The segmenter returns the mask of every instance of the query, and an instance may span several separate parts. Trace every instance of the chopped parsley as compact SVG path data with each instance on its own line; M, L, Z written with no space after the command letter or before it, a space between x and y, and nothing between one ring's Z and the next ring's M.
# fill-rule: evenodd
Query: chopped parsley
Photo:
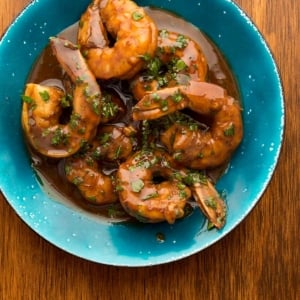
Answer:
M187 65L186 64L183 60L179 59L177 59L174 63L173 68L174 72L179 72L187 69Z
M112 96L109 94L105 94L101 99L102 104L101 113L103 117L108 118L112 118L116 116L119 110L119 106L112 101ZM99 104L100 106L100 103Z
M152 99L157 102L158 100L159 102L161 98L160 97L157 93L152 93L151 96Z
M31 97L24 95L21 96L23 102L28 104L30 108L30 109L34 109L36 108L36 104L34 100L34 99L31 98Z
M159 31L159 35L161 38L165 38L168 37L169 33L166 29L163 29Z
M175 160L181 160L182 158L182 151L178 150L180 151L176 151L173 155L173 156Z
M51 143L53 146L57 146L61 144L66 145L68 142L68 137L59 126L53 133L53 135L51 139Z
M111 137L111 133L105 133L101 134L98 138L100 142L101 145L105 145L106 144L110 141Z
M72 167L70 165L66 164L64 170L65 168L65 171L66 175L70 175L71 171L72 171Z
M137 11L136 11L132 13L132 19L135 21L139 21L144 18L144 16L141 12Z
M224 134L226 137L230 137L234 136L235 132L235 129L234 124L231 124L228 128L224 130Z
M158 192L153 192L155 193L151 193L143 197L142 200L147 200L158 197L159 196Z
M190 186L194 185L196 183L201 183L206 184L207 180L206 176L202 173L201 172L191 171L193 172L189 172L186 177L183 178L184 183Z
M162 99L160 102L160 107L163 112L169 111L168 110L168 101L166 99Z
M96 115L100 115L100 100L98 95L94 97L93 96L92 103L92 107L93 111Z
M81 77L79 75L76 79L76 84L79 85L83 83L84 81L85 80Z
M153 76L158 76L160 72L161 66L162 68L162 63L160 59L157 57L153 57L155 58L150 59L147 64L146 69L147 67L147 74Z
M176 47L180 49L184 49L188 44L188 39L183 35L178 35L177 39L176 40Z
M34 102L34 101L31 97L24 95L21 96L23 102L27 103L28 104L33 104Z
M144 182L140 179L138 179L132 182L131 183L131 187L132 191L138 193L142 190L144 186Z
M73 131L74 130L79 126L81 118L80 114L76 113L72 113L71 117L70 118L70 123L69 121L70 127Z
M172 99L175 103L179 103L182 99L183 101L184 97L182 93L181 93L179 89L172 95Z
M122 151L122 147L123 146L119 145L116 150L115 153L115 159L119 159L120 156Z
M82 178L78 176L76 177L72 180L72 182L73 184L77 186L79 186L82 182L83 184L83 178Z
M39 93L39 94L43 101L47 102L48 100L49 102L50 96L47 90L45 90L40 92Z
M187 194L185 190L181 190L180 189L179 194L180 199L183 199L187 197Z
M70 94L68 93L62 97L61 100L61 105L63 108L70 107L73 100L73 96Z
M215 210L217 207L217 203L214 197L209 197L204 201L205 205L206 205L211 208Z
M93 159L96 159L97 160L101 158L101 148L97 147L94 151L92 151L91 155Z

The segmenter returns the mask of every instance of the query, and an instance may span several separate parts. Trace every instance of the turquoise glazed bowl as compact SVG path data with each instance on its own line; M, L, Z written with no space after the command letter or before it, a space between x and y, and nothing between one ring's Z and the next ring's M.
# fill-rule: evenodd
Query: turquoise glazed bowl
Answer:
M147 266L160 264L182 259L198 252L218 241L236 227L252 210L264 192L271 178L278 160L283 136L284 118L284 105L281 84L276 65L270 52L261 34L241 9L230 0L191 0L187 3L181 0L145 0L137 1L139 5L159 7L175 13L201 29L219 48L228 62L237 80L243 105L244 131L244 140L233 157L228 170L217 184L218 190L226 191L228 210L227 223L222 230L206 230L206 219L199 210L172 225L166 223L156 224L114 224L86 213L84 210L63 203L45 191L38 181L25 145L20 122L21 108L20 96L32 65L50 38L68 26L76 22L89 3L88 0L71 1L67 0L39 0L31 3L16 19L1 39L0 46L0 100L1 104L0 117L0 187L4 196L22 220L43 238L67 252L90 261L117 266ZM157 238L158 233L166 238L162 240Z

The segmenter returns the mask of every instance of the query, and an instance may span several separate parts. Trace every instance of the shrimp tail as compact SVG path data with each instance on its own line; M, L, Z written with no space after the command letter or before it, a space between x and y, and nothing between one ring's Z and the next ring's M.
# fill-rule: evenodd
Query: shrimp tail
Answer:
M105 48L108 44L108 39L106 31L104 27L100 13L100 7L99 5L101 1L95 0L89 5L87 9L82 15L79 22L77 37L78 43L81 47L81 49L85 50L93 48Z
M198 204L201 210L208 219L211 224L217 228L220 229L225 225L226 215L227 210L225 202L217 191L212 183L208 179L204 182L199 182L195 183L191 189L194 198Z

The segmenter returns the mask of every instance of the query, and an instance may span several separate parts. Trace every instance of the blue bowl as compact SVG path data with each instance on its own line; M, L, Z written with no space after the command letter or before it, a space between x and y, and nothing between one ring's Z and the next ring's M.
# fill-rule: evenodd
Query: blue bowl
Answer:
M1 103L0 118L0 188L9 203L24 222L45 239L63 250L88 260L109 265L124 266L144 266L161 264L181 259L198 252L224 237L246 217L261 197L271 178L278 160L283 136L284 120L284 105L281 84L276 65L268 47L257 29L241 9L229 0L191 0L188 5L182 0L142 0L136 2L143 6L153 6L163 8L179 15L201 29L219 48L224 55L237 79L244 108L243 112L245 132L243 142L233 157L228 171L217 184L218 190L225 190L227 195L228 213L226 226L221 230L207 230L205 219L200 211L196 210L192 215L171 225L165 224L113 224L59 201L54 194L46 192L39 184L35 173L31 166L30 160L23 138L20 120L21 110L20 96L32 65L48 41L49 36L53 36L68 26L77 21L90 1L86 0L71 1L67 0L52 1L40 0L31 3L17 18L9 28L0 42L0 99ZM157 238L157 234L162 234L166 237L163 242Z

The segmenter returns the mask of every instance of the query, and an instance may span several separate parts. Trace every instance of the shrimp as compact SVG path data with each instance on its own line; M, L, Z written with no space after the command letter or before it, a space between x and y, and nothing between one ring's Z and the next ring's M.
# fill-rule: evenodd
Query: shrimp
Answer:
M158 37L158 43L156 53L154 58L150 58L149 56L144 56L146 67L145 71L134 78L131 84L134 97L139 100L147 93L166 87L170 87L186 83L190 80L199 81L205 81L207 73L207 64L206 59L199 45L192 39L184 35L160 29Z
M188 200L191 196L191 190L181 181L179 181L173 176L176 170L174 161L163 151L146 149L136 152L133 156L120 165L116 176L119 198L121 204L127 213L142 222L151 223L166 221L171 224L175 222L176 219L181 218L185 215L184 209ZM163 181L159 183L155 183L155 176L163 177Z
M179 110L187 108L203 116L212 118L212 122L210 128L203 131L196 128L191 129L186 126L174 123L166 132L162 134L161 141L176 160L187 167L195 169L204 169L216 167L221 165L229 160L232 154L241 142L243 134L243 128L241 110L239 103L234 99L226 94L226 90L214 84L203 82L197 82L191 81L189 85L170 88L166 88L144 96L142 100L137 103L133 109L133 120L144 120L155 119Z
M133 145L131 137L135 133L134 129L130 127L110 125L105 125L100 128L95 139L93 141L90 146L86 144L86 151L84 152L66 159L65 168L66 177L68 181L76 185L83 197L88 201L94 204L107 204L117 201L118 197L115 188L115 184L114 173L110 176L101 171L101 162L103 160L112 162L118 160L118 161L127 159L132 153L133 149Z
M110 176L103 173L99 167L98 163L92 158L90 156L83 158L78 156L67 158L65 165L65 172L67 180L76 186L80 192L84 199L93 204L107 204L116 202L119 199L115 190L114 181L113 175Z
M132 0L96 0L81 17L78 33L78 42L83 47L87 63L97 78L102 79L110 79L114 78L123 79L129 79L139 72L143 65L142 55L148 55L153 56L157 45L157 29L155 24L149 16L145 13L144 9L138 6ZM112 47L110 47L104 27L116 41Z
M65 96L64 92L60 89L56 87L45 86L40 84L28 83L25 89L25 93L22 97L23 101L22 116L22 125L25 133L30 143L37 151L46 156L59 158L70 156L79 150L83 142L91 140L95 136L97 127L101 120L101 92L94 76L88 68L77 46L72 44L66 40L57 37L51 39L50 43L54 54L65 71L71 79L75 86L73 94L73 109L70 120L67 124L59 124L59 121Z

